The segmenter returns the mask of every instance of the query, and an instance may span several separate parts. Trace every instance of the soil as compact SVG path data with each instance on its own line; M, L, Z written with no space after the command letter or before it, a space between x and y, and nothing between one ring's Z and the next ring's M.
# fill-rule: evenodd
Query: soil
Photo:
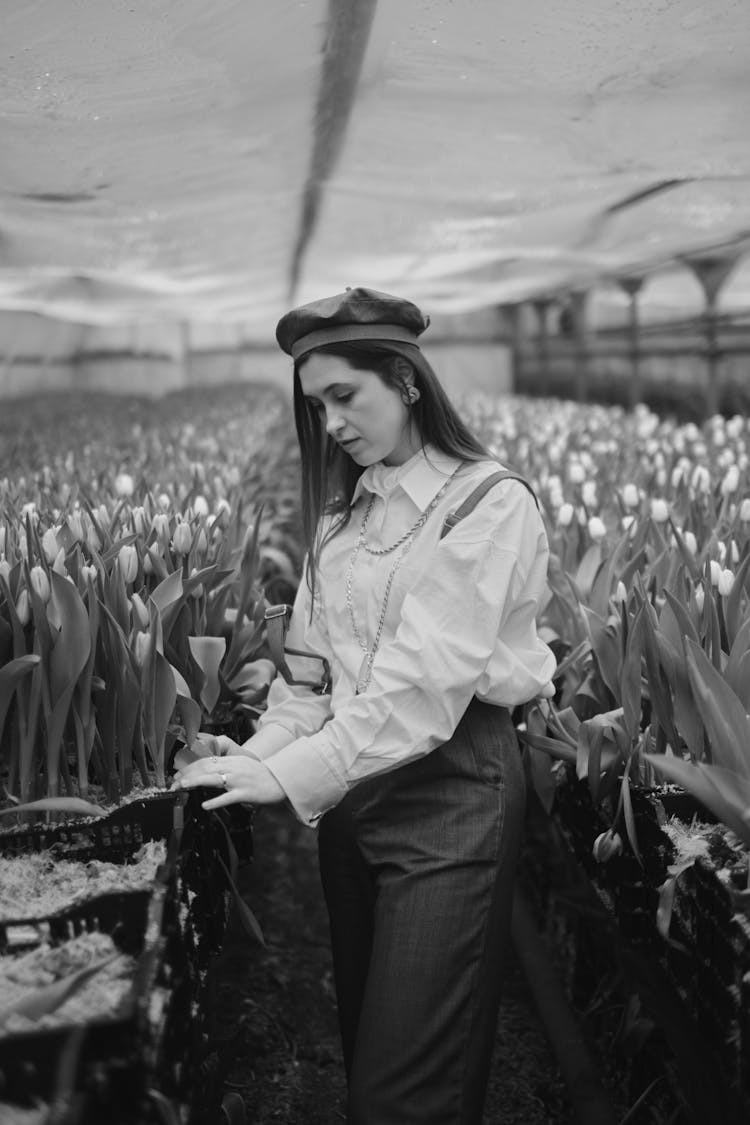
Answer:
M240 889L265 933L265 950L247 936L234 914L223 949L214 966L216 1022L215 1031L227 1092L237 1092L244 1100L248 1125L334 1125L345 1120L345 1081L338 1034L325 909L319 887L315 835L284 808L272 807L258 811L254 833L255 860L241 871ZM486 1106L485 1125L566 1125L572 1119L566 1088L515 958L510 956Z

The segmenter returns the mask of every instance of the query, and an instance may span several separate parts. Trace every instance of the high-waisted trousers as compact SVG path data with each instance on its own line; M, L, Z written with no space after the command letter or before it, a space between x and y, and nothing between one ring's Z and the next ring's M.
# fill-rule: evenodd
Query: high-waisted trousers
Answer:
M514 877L522 836L525 802L524 773L515 733L507 710L473 699L451 739L423 758L355 786L337 807L325 814L319 825L319 862L329 916L339 1019L349 1091L348 1125L480 1125L497 1023L502 971L509 939Z

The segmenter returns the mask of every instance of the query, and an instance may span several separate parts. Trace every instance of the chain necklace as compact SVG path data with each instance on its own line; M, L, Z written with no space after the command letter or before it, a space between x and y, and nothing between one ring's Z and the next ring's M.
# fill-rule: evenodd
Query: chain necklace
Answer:
M364 654L355 687L355 695L365 691L371 679L374 661L382 636L392 587L395 576L416 535L425 523L451 482L452 477L447 480L416 522L390 547L377 548L368 543L365 537L366 530L375 500L375 494L371 496L360 527L359 533L350 557L345 579L345 591L346 603L353 634ZM390 570L386 583L383 601L372 644L367 644L357 623L353 605L353 581L356 562L361 549L374 556L385 556L394 552L401 548Z

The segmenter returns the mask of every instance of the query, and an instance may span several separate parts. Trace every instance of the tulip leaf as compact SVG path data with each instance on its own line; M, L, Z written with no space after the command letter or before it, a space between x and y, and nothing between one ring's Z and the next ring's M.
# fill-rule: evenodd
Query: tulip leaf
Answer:
M750 568L750 553L748 553L735 573L733 586L726 600L726 610L725 615L728 638L730 646L733 646L738 632L738 624L740 620L741 602ZM747 624L748 619L742 624Z
M710 742L713 759L716 764L733 770L741 776L750 778L750 720L741 702L723 677L716 669L700 646L686 638L685 645L688 672L696 703Z
M716 816L718 820L736 834L746 845L750 847L750 821L746 818L750 807L750 794L738 788L736 776L727 771L720 771L710 764L689 762L675 756L645 754L644 757L656 771L691 794Z
M12 660L0 668L0 737L3 730L7 713L13 698L18 682L33 670L35 666L39 664L41 657L37 654L29 654Z
M569 743L542 735L519 730L518 734L519 740L554 757L575 765L577 761L576 749L571 747Z
M621 792L623 813L627 835L633 851L639 863L642 863L641 857L638 845L630 788L629 769L630 761L622 779L622 787Z
M619 699L620 687L620 643L616 631L600 616L590 607L582 605L582 610L588 625L592 648L600 675L603 681L615 700Z
M226 641L224 637L201 636L189 636L188 641L192 656L206 677L201 693L201 701L208 715L212 712L219 698L221 690L221 683L219 677L219 669L226 650Z
M625 656L620 675L620 693L625 729L632 740L636 738L640 728L642 709L641 665L643 621L644 609L642 605L637 611L629 631Z

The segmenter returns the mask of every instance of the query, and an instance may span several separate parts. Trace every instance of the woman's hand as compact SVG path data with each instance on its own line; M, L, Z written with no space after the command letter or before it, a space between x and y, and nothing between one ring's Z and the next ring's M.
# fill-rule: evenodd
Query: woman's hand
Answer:
M202 808L213 809L236 803L269 804L283 801L287 795L264 763L240 752L199 758L176 771L171 789L190 789L198 787L215 787L225 790L217 796L202 802ZM238 749L237 744L223 737L214 743L225 742Z

